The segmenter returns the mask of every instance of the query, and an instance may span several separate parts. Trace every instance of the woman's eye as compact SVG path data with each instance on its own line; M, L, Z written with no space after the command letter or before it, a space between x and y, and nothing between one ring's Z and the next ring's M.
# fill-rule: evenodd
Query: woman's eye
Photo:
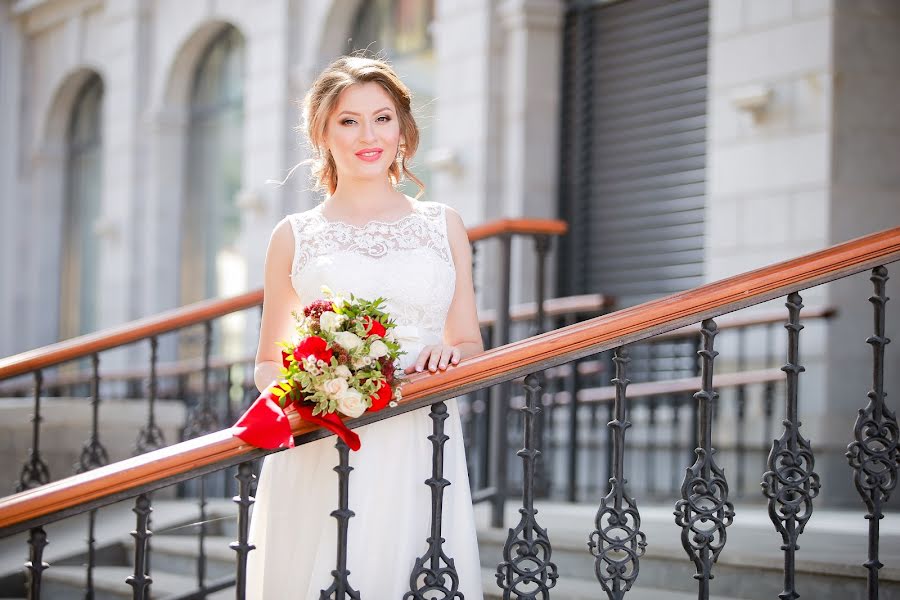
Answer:
M388 122L390 119L391 118L385 115L381 115L383 116L378 117L378 120L383 120L383 122Z
M355 121L351 119L346 119L342 121L341 122L342 125L346 125L349 123L354 123Z

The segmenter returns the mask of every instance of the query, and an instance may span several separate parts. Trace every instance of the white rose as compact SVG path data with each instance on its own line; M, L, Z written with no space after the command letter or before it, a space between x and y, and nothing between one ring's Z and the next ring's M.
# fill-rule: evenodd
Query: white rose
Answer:
M336 397L337 403L337 409L342 413L352 418L362 415L365 411L367 407L365 400L360 392L353 388L349 388Z
M351 359L351 364L354 369L359 369L367 365L366 360L369 357L355 357Z
M320 326L323 330L331 332L337 331L337 330L346 318L344 315L340 315L332 311L324 311L320 318Z
M376 359L385 356L390 352L387 346L383 341L379 340L375 340L370 346L369 356Z
M326 394L332 397L336 398L348 390L348 383L346 379L338 377L339 378L330 379L325 382L323 387Z
M343 365L339 365L334 371L336 375L342 378L347 379L351 378L352 374L350 370L347 366Z
M362 340L354 333L346 331L335 333L335 342L344 348L349 351L354 349L362 344Z

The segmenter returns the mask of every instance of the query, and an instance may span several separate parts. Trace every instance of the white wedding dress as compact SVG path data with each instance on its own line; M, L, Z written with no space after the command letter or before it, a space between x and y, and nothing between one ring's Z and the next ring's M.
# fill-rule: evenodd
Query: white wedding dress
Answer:
M415 201L413 212L395 222L371 221L363 227L327 220L321 213L321 206L289 217L295 235L295 253L290 278L303 305L322 296L320 288L325 283L337 294L353 294L368 299L384 296L386 309L403 332L401 366L413 363L424 345L439 342L455 287L455 269L448 242L444 204ZM350 453L349 507L356 515L349 519L347 561L350 585L365 600L401 600L410 589L410 576L417 558L426 553L431 523L431 489L424 483L432 474L432 445L427 436L434 430L426 407L358 428L362 449ZM250 524L250 541L257 549L250 552L247 573L247 598L255 600L315 600L331 585L336 564L337 521L329 514L338 507L338 455L334 435L265 457ZM459 590L466 600L482 600L480 565L460 421L455 400L449 400L444 430L449 437L444 447L444 477L452 483L444 489L442 521L443 551L453 560L460 579Z

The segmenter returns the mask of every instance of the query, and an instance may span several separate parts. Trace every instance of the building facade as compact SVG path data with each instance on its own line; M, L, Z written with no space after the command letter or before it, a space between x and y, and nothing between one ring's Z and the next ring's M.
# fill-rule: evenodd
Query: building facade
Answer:
M900 7L891 0L632 0L577 2L558 0L204 0L3 0L0 10L0 353L5 356L207 298L231 295L261 286L267 237L279 218L317 203L303 166L281 186L290 168L308 156L297 134L298 101L321 68L340 54L359 48L385 52L414 91L424 146L413 164L428 184L425 198L455 206L469 225L514 216L567 218L573 233L560 245L552 293L606 292L630 303L748 270L900 223ZM866 341L846 342L870 320L865 281L858 278L809 292L806 304L837 306L842 317L814 331L805 342L804 425L812 439L839 440L825 450L822 471L845 468L841 447L869 386ZM236 319L222 351L241 354L254 347L255 323ZM533 290L526 249L516 248L513 300L527 300ZM495 265L487 259L477 269L481 303L489 306ZM889 310L888 323L900 323L899 301ZM886 389L897 389L897 370L892 370Z

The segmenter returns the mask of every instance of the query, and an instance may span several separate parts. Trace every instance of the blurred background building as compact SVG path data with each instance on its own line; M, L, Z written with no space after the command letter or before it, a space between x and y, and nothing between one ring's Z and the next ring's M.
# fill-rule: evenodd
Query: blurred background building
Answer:
M262 286L264 251L273 225L286 214L309 208L319 201L302 166L284 186L272 184L308 155L297 132L299 101L318 72L339 54L363 48L386 55L412 89L424 143L412 166L428 186L425 198L455 206L469 226L500 217L560 217L571 225L555 256L553 295L602 292L625 306L820 248L900 223L900 4L891 0L638 0L565 2L561 0L2 0L0 12L0 356L6 356L208 298L223 297ZM806 304L836 306L844 315L806 338L805 423L813 439L845 441L847 427L868 385L864 339L854 349L837 342L869 321L868 305L837 284L812 291ZM217 352L237 356L255 350L255 322L240 314L227 322ZM513 300L529 300L533 286L527 253L516 248ZM484 260L477 271L480 303L490 306L496 261ZM847 468L839 444L833 449L835 470ZM895 301L888 322L900 321ZM898 389L896 369L886 389Z

